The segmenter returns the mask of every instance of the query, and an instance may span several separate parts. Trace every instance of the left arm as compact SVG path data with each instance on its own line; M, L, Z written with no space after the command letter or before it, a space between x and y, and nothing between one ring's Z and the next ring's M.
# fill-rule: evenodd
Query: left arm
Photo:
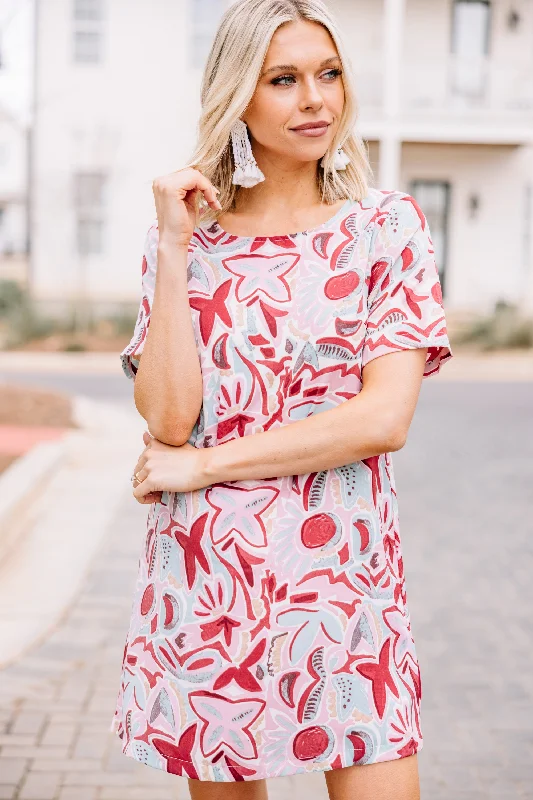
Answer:
M399 449L404 446L419 394L427 349L421 348L391 354L371 360L363 371L363 387L357 395L336 407L269 431L239 438L205 450L202 482L204 486L217 482L287 476L330 469L386 452Z
M336 407L269 431L241 437L213 447L196 449L190 444L174 447L153 440L141 455L135 469L142 481L133 491L139 502L154 502L154 495L162 491L193 491L222 481L258 480L319 471L329 469L403 447L419 396L427 348L417 348L392 353L372 359L362 370L363 387L357 395Z

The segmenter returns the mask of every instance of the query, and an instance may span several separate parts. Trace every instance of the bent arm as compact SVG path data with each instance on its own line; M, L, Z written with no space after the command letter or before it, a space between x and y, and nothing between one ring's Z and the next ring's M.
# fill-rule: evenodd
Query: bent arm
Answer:
M187 273L187 248L163 241L159 241L157 253L157 275L149 325L135 380L134 391L134 401L139 412L147 422L150 433L165 444L180 445L187 441L200 412L202 401L202 379L200 362L196 346L188 296Z
M423 376L427 347L386 354L370 361L363 370L363 387L357 395L336 407L269 431L242 437L204 450L202 483L206 486L216 482L253 479L257 480L313 472L330 469L403 447L415 409Z

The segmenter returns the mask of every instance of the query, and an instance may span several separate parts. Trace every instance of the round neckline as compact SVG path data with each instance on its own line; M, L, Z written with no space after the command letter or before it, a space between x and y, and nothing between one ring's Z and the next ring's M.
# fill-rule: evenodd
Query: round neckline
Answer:
M305 235L313 234L330 225L336 221L348 208L353 202L351 198L347 198L341 207L336 211L334 215L322 223L312 228L308 228L302 231L284 234L265 235L261 234L249 235L243 235L231 233L222 227L219 222L215 220L205 227L206 231L214 227L217 233L221 233L234 239L269 239L292 238ZM204 227L200 222L199 227Z

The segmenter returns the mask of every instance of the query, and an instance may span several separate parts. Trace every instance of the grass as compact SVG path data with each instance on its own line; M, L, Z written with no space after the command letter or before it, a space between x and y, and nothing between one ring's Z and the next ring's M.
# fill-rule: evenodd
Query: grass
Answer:
M107 349L106 341L112 350L124 339L124 345L133 333L137 315L137 310L119 312L105 316L88 315L88 319L81 319L75 308L72 308L60 319L42 314L37 308L29 293L14 280L0 280L0 349L15 349L33 344L44 343L48 339L49 349L73 352L95 349Z
M471 344L483 351L492 351L504 349L527 349L533 347L533 317L526 316L515 304L500 300L495 304L491 313L482 316L467 324L462 331L455 334L454 341L459 344Z

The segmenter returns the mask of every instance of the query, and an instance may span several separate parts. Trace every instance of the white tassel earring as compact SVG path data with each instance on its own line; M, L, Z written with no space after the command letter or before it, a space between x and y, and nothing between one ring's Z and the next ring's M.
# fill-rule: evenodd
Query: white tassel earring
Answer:
M251 147L246 125L241 119L236 120L231 129L231 137L235 168L232 180L233 184L249 188L264 180L265 176L259 168L255 160Z
M336 150L334 159L333 166L335 170L345 170L348 163L350 163L350 160L341 146ZM326 156L324 156L320 163L323 168L325 165L325 160Z

